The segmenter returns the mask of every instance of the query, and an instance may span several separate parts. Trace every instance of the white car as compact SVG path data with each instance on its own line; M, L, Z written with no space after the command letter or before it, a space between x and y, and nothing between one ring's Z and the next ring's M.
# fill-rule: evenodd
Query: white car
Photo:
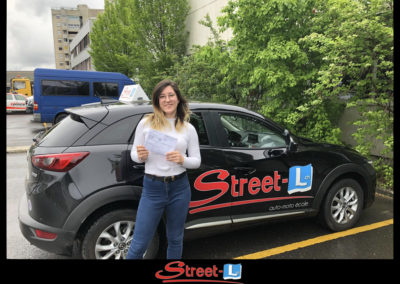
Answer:
M6 96L6 112L9 113L15 111L21 111L26 112L27 106L26 102L27 100L27 96L21 94L11 93L7 93Z

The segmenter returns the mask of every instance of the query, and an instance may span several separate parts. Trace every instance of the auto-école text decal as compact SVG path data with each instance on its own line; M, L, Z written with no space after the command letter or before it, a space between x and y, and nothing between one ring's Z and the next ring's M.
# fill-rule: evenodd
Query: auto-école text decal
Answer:
M235 201L210 205L206 205L227 194L230 188L230 194L233 199L244 195L245 186L247 185L247 190L249 194L254 196L258 195L262 196L269 193L273 190L277 192L281 191L281 184L288 184L288 195L299 192L303 192L310 191L312 187L313 173L313 166L311 164L304 166L294 166L289 169L289 177L281 179L281 175L275 170L273 176L264 176L261 181L259 177L245 178L238 178L234 175L230 175L228 170L222 169L216 169L205 172L198 176L194 183L195 189L199 191L219 191L214 196L201 200L191 201L189 208L195 208L188 211L192 214L232 206L237 206L255 203L295 199L313 198L313 196L286 196L254 199ZM219 181L209 182L204 182L203 179L216 173ZM230 183L225 181L230 176Z

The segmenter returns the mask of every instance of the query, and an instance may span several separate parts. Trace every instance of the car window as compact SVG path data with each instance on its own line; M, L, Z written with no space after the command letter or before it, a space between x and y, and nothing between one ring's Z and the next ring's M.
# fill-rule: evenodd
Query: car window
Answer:
M53 147L70 146L80 137L86 132L87 132L88 128L84 123L78 120L74 119L70 116L65 117L59 124L55 125L46 133L41 138L40 142L40 146L47 147Z
M11 94L7 94L6 99L9 100L13 100L13 95Z
M24 81L14 81L14 89L15 89L17 90L26 88L26 85Z
M22 95L14 94L16 95L14 95L16 100L25 101L26 99L27 98Z
M286 145L284 137L280 134L274 131L261 121L253 117L234 113L221 113L219 114L223 128L227 135L228 142L230 147L253 148L270 148L285 147Z
M101 97L116 97L119 95L118 84L119 83L110 83L98 82L94 82L93 84L94 96Z
M107 127L88 142L87 145L100 145L121 144L128 144L128 143L133 131L135 128L141 117L141 115L134 115L118 121Z
M199 144L202 145L209 145L209 141L205 126L201 113L192 113L190 117L190 122L194 127L196 129L199 139Z
M50 96L57 96L55 95L64 96L90 96L90 89L89 82L82 81L64 80L41 80L42 90L42 95L45 96L49 95Z

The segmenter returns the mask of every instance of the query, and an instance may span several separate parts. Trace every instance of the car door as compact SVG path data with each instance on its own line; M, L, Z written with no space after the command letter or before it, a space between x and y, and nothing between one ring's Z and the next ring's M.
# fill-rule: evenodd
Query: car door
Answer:
M220 143L220 138L215 127L213 119L208 110L193 110L190 122L195 128L198 134L200 147L201 159L201 166L197 169L191 169L187 170L188 175L191 186L191 201L185 227L188 231L196 231L192 229L211 227L215 229L223 229L231 226L230 209L230 197L228 193L228 186L223 182L224 174L219 171L225 167L225 155ZM189 232L184 235L191 233Z
M262 119L253 115L237 112L219 111L216 125L220 128L219 134L226 140L224 151L226 162L226 169L229 173L231 204L231 216L233 223L261 220L268 217L272 214L286 215L297 214L298 209L309 205L307 201L311 196L303 193L308 190L305 186L304 192L293 194L289 190L289 172L294 170L298 173L293 164L289 155L285 138L282 130ZM292 173L291 183L296 182L300 185L307 185L304 182L305 174L302 181L296 179ZM306 169L300 169L304 174Z
M216 133L216 129L210 116L208 110L193 110L191 117L190 122L195 128L197 132L199 140L201 159L201 166L197 169L188 169L187 172L191 188L191 200L185 226L187 230L186 236L190 236L191 233L198 234L196 229L210 227L214 229L221 230L231 225L230 210L230 196L224 190L219 187L219 174L218 169L224 168L225 162L225 156L219 142L220 137ZM139 164L131 161L130 152L133 142L134 136L133 134L127 150L122 152L122 159L121 163L127 163L124 167L128 170L123 175L121 179L133 185L142 186L142 178L144 174L144 164Z

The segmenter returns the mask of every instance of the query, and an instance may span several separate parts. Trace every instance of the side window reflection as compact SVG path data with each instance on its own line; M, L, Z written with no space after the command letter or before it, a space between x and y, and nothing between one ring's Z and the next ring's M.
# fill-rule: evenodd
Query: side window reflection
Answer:
M202 145L209 145L209 141L208 137L204 123L201 113L192 113L190 117L190 122L195 128L197 132L199 139L199 144Z
M272 148L285 147L286 145L284 137L280 134L272 130L260 121L254 118L247 116L229 113L219 113L224 130L227 134L228 142L231 147L252 148Z

